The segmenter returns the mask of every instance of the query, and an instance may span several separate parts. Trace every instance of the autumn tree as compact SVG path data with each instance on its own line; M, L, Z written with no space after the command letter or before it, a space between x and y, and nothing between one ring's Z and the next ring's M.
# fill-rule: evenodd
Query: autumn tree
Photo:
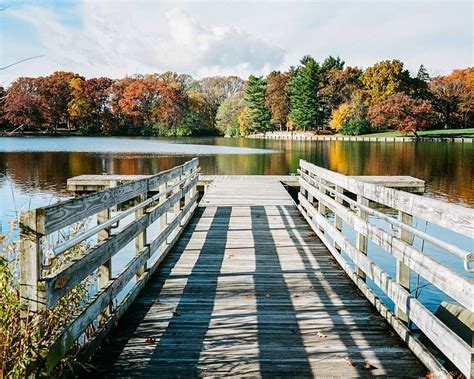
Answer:
M201 93L207 105L208 110L210 113L213 120L221 103L227 98L245 89L245 82L240 78L236 76L217 76L213 77L206 77L192 85L192 90Z
M44 119L52 128L56 129L61 125L66 125L69 129L69 103L72 99L72 90L70 86L70 81L79 75L69 72L57 71L50 75L39 79L38 84L38 95L41 96L43 105L44 105L41 109Z
M5 108L6 92L3 86L0 85L0 129L2 129L6 128L8 124L5 118Z
M135 128L142 126L151 127L156 120L156 109L160 100L161 92L164 87L163 82L155 78L145 78L132 81L123 91L122 98L117 102L121 110L125 115L129 117Z
M289 81L289 85L290 103L291 107L290 116L292 122L297 128L305 130L310 129L319 128L323 126L323 114L321 105L318 98L319 82L319 76L320 68L318 63L310 56L304 56L301 61L301 65L297 68L294 76Z
M362 72L358 67L346 67L344 70L338 67L334 67L324 74L324 84L318 93L322 104L325 121L329 120L331 115L341 104L350 102L353 94L363 88L360 79Z
M282 73L278 71L274 71L267 76L267 82L265 98L265 104L268 110L270 111L273 124L279 127L280 131L286 126L290 109L290 104L288 88L288 82L292 75L291 72Z
M374 65L366 69L362 75L361 80L364 86L367 97L366 100L368 106L374 105L394 94L400 92L406 92L410 89L411 79L408 70L405 70L402 62L398 60L385 60Z
M270 113L266 107L265 104L266 80L261 77L257 77L250 75L247 82L247 86L245 94L245 102L248 109L246 116L249 129L256 132L266 132L272 129L271 117Z
M4 118L15 127L23 127L26 129L41 127L45 121L43 109L45 108L45 104L43 102L43 97L39 95L38 88L38 84L41 79L39 78L28 78L22 77L12 83L6 92L4 106Z
M329 127L334 130L339 131L341 130L345 123L349 121L351 117L351 111L350 107L348 103L342 103L341 105L332 112L331 119L329 123Z
M241 92L234 95L225 99L219 107L216 116L216 127L220 132L230 136L237 136L240 134L239 117L242 111L245 106L245 101Z
M156 104L155 113L158 122L168 128L169 132L165 134L178 135L177 128L183 119L187 105L187 98L183 87L177 87L173 85L166 85L162 80L158 85L158 90L160 95L158 103Z
M439 118L440 124L446 128L467 127L471 126L474 122L474 68L469 68L464 70L454 70L450 75L434 78L430 83L429 88L432 95L432 100L433 106L437 113Z
M167 71L157 75L157 78L163 82L167 87L172 87L179 90L181 92L188 92L190 89L193 82L192 76L188 74L178 73L171 71Z
M421 99L416 99L403 93L397 93L390 96L386 99L371 107L368 114L370 120L374 126L378 127L385 126L389 128L398 130L405 134L411 132L416 135L417 131L426 129L432 121L433 114L433 110L429 101Z
M111 79L103 77L99 78L94 78L86 80L76 77L71 80L70 85L72 92L72 98L69 104L69 112L73 123L87 133L95 133L102 132L102 134L112 134L114 127L112 117L112 112L108 102L110 95L110 88L113 82Z

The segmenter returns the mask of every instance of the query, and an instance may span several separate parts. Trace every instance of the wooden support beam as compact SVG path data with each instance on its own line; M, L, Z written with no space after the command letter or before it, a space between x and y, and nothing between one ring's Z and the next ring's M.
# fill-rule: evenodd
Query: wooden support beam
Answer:
M398 259L396 261L396 282L404 288L410 293L410 268L404 263ZM399 233L400 239L407 244L412 245L413 239L413 235L405 230L401 229L400 228ZM399 211L399 218L403 223L411 225L412 223L413 217L406 213ZM409 322L407 315L397 306L395 313L397 317L401 320L405 322Z
M46 294L44 285L41 281L42 273L42 254L41 239L44 235L44 218L40 209L35 209L30 211L21 213L20 221L20 299L22 304L27 308L29 312L36 313L46 309Z
M334 216L334 226L337 230L342 231L342 219L335 211ZM335 189L337 193L343 194L344 190L343 187L339 186L335 186ZM340 204L343 204L343 199L340 197L336 195L335 197L335 201ZM340 252L341 250L340 248L334 240L334 246L336 250Z
M145 227L141 233L135 238L135 245L136 255L140 255L145 247L147 242L147 228ZM135 211L135 219L137 220L141 218L145 214L146 210L145 208L141 208ZM137 271L136 276L137 280L142 276L146 269L146 263ZM137 204L138 204L146 200L148 194L144 193L137 197Z
M99 267L98 272L98 291L107 286L111 278L112 266L111 259L109 259ZM111 212L109 208L97 213L97 224L100 224L108 220L110 217ZM111 229L107 228L100 231L97 235L97 242L99 243L104 240L110 237L110 230ZM112 310L110 303L103 310L100 317L103 320L107 318L111 314Z
M367 255L367 248L368 244L367 237L364 233L358 232L356 236L356 246L359 251L365 255ZM364 196L357 195L357 202L362 205L369 206L369 200L363 197ZM357 211L358 216L365 221L369 220L368 219L368 213L359 208ZM356 265L356 272L359 277L363 280L365 280L366 276L365 272L361 268Z

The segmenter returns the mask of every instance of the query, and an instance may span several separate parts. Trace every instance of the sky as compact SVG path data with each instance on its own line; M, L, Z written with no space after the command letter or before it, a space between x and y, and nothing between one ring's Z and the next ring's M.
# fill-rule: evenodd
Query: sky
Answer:
M250 74L264 75L273 70L285 70L298 64L302 56L309 54L321 62L328 55L339 56L349 65L365 68L385 59L401 59L412 73L416 73L420 64L424 64L432 76L447 74L453 69L473 66L474 19L473 2L413 0L385 1L297 1L192 1L110 0L78 1L38 0L34 1L0 0L0 57L0 67L31 56L42 56L0 71L0 85L6 86L18 77L47 75L56 70L73 71L86 77L103 76L118 78L128 75L162 72L169 70L188 73L197 78L214 75L238 75L245 78Z

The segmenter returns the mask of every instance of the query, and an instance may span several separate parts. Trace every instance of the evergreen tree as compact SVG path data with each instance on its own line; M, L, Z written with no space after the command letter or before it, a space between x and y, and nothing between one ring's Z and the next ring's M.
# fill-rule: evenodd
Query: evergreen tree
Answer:
M427 70L423 64L421 64L418 71L417 75L417 79L418 79L425 82L429 82L431 79Z
M304 56L301 61L301 65L297 68L296 73L289 82L290 101L291 107L290 117L292 122L296 127L304 130L309 129L318 128L323 125L323 119L324 117L321 105L318 98L320 66L311 56Z
M413 93L414 97L422 99L431 99L431 94L429 90L428 85L431 79L427 70L424 65L420 65L416 78L413 79Z
M265 105L266 80L261 77L257 77L250 75L248 79L245 97L247 108L246 116L248 124L248 128L252 131L264 133L272 129L271 115Z

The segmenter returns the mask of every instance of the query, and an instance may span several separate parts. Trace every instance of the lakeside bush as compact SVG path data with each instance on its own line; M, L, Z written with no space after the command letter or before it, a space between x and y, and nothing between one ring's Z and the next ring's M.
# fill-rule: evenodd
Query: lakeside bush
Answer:
M365 134L372 132L370 123L368 120L354 119L356 120L351 120L345 123L340 130L341 134L348 135L356 135L354 136Z
M45 376L42 372L42 361L45 356L49 346L63 326L72 320L74 316L88 298L88 283L83 283L78 285L59 301L54 308L45 310L33 315L25 308L20 299L19 276L19 257L22 252L20 243L12 238L13 231L17 223L12 223L9 233L0 235L0 371L0 378L24 378L31 372L35 372L40 376ZM87 247L83 245L69 250L61 261L63 263L73 258L82 252ZM57 369L59 373L73 358L74 353L64 359ZM58 268L58 263L53 266L53 270ZM75 231L68 238L74 235Z

